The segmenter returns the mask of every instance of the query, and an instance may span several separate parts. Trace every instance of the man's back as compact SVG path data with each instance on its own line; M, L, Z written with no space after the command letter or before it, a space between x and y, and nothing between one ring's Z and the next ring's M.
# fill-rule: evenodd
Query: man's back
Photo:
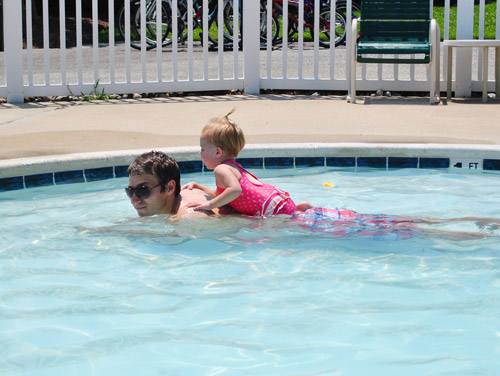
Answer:
M192 202L201 202L206 203L212 198L204 192L198 189L183 189L180 193L181 200L177 214L179 216L189 215L190 216L204 216L216 214L219 212L217 208L210 211L195 211L187 206Z

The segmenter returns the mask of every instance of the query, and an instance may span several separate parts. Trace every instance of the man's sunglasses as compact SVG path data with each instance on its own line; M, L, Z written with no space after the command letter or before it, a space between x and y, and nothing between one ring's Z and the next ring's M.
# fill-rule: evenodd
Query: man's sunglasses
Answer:
M162 184L159 184L153 187L149 187L145 185L140 185L134 188L133 187L129 187L125 188L125 191L128 197L132 198L134 194L135 194L137 198L143 199L147 199L150 195L151 194L151 190L161 185Z

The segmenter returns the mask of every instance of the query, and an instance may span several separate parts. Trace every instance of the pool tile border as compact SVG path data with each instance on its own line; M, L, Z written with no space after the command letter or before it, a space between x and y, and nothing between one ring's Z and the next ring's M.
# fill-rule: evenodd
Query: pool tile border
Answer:
M319 167L359 168L402 169L407 168L430 169L450 169L466 171L500 171L500 146L442 145L419 145L363 144L280 144L278 145L248 145L237 161L247 168L273 169ZM134 158L147 150L136 150L120 152L98 153L52 157L42 157L30 159L0 161L0 192L55 185L100 181L108 179L127 177L127 167ZM177 158L181 173L187 173L207 171L199 157L198 148L171 148L161 150Z

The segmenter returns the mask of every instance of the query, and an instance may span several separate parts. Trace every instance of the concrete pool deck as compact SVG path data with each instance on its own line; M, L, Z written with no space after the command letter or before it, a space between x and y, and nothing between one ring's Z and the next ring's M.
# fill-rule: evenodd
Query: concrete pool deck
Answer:
M481 103L481 98L445 100L438 105L429 105L428 98L408 97L369 97L354 104L347 103L341 96L271 95L226 95L222 96L202 96L81 102L56 102L15 104L0 104L0 166L23 163L33 159L42 161L45 157L74 155L84 153L115 153L126 151L190 147L197 151L200 131L211 117L236 110L232 117L244 130L248 145L253 144L276 147L282 144L349 144L353 143L395 145L429 147L440 145L495 150L500 150L500 100L489 98L486 104Z

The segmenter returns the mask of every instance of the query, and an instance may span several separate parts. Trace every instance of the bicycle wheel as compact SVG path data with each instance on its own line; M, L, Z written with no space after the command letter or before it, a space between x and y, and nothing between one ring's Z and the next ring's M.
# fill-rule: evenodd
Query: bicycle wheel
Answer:
M136 49L141 49L141 17L140 0L130 0L130 46ZM156 47L156 0L146 0L146 20L146 49L148 50ZM171 11L168 13L168 3L164 1L162 3L162 46L166 45L171 42L165 38L169 31L169 23ZM125 40L125 4L120 7L118 24L119 32Z
M188 11L186 1L178 1L178 17L177 21L178 33L178 39L180 43L184 43L188 38L188 24L187 26ZM195 29L197 25L195 20L193 20L194 25L193 29ZM169 38L167 35L167 39Z
M137 24L136 14L140 11L140 0L130 0L130 15L129 19L130 21L130 43L132 47L140 49L140 28L138 31ZM119 10L118 23L119 32L123 39L126 40L125 21L125 2ZM150 43L145 47L148 49L155 48Z
M218 39L219 37L217 19L217 8L214 9L210 11L209 9L208 20L208 40L211 44L212 46L216 47L219 43ZM203 31L203 18L200 23L200 27ZM200 32L200 37L202 37L202 35ZM224 40L225 36L223 36Z
M234 15L233 0L228 0L230 1L226 1L223 12L224 14L224 25L226 32L227 30L228 37L232 42L234 34ZM238 16L238 27L239 25L238 39L241 40L242 32L242 7L243 5L240 0L236 0L239 1Z
M226 2L224 9L224 17L225 27L227 38L231 40L233 39L234 31L234 19L233 0L230 0ZM265 3L261 2L260 7L260 41L263 45L267 43L267 32L268 28L267 23L267 8ZM272 15L272 26L271 39L274 46L279 40L279 21L276 15ZM242 9L243 5L240 0L238 22L239 26L239 39L241 42L243 25L242 20Z
M271 16L271 25L268 24L267 8L261 2L260 25L260 39L262 44L267 44L268 28L271 27L271 44L273 45L277 43L279 36L279 31L280 27L278 18L274 15Z
M157 18L158 20L156 0L150 0L146 6L146 42L156 48L158 27ZM161 11L161 35L162 47L166 46L172 43L172 14L173 12L169 1L162 0ZM136 13L138 18L137 23L140 27L140 11ZM178 23L178 30L183 30L179 26L179 20ZM178 16L180 11L178 8ZM181 32L178 36L181 37Z
M330 44L331 23L330 21L331 17L331 13L330 9L326 9L321 12L319 18L319 43L322 47L329 48ZM335 47L345 42L346 34L345 29L346 25L345 16L341 13L335 11L335 24L334 28L335 32ZM310 29L312 39L314 39L314 35L315 29Z
M336 26L336 45L344 44L346 39L345 23L344 27ZM347 4L344 0L336 3L336 9L337 13L343 15L344 20L347 20ZM359 20L361 11L361 6L359 2L353 1L351 10L352 14L351 15L352 19L358 18ZM358 26L358 34L359 32L359 24ZM351 23L349 23L348 26L349 28ZM337 44L337 39L339 41Z

